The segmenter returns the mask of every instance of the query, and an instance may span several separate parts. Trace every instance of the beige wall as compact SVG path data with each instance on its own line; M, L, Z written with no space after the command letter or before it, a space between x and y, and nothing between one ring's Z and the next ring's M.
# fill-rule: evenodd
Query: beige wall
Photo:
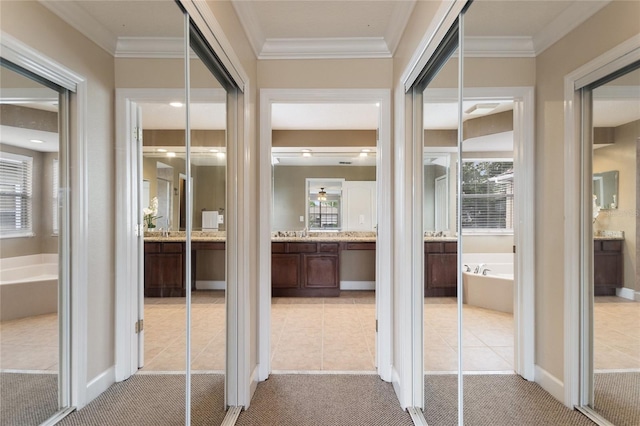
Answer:
M393 61L389 59L328 59L324 60L262 60L258 62L258 88L314 88L349 89L364 88L368 89L385 88L391 88L393 71Z
M355 147L359 146L376 147L377 143L375 130L276 130L272 130L272 147L321 147L350 146Z
M106 370L114 364L114 218L115 193L114 134L114 102L114 66L112 57L54 15L37 2L3 2L1 21L2 30L63 65L81 75L87 79L87 155L88 215L91 232L88 236L88 275L91 279L86 283L72 283L87 287L87 309L90 314L87 322L88 352L87 377L89 381Z
M536 217L535 227L538 231L536 235L536 363L562 382L564 371L564 329L559 325L564 323L564 288L563 284L564 270L563 256L557 254L563 252L564 218L564 189L562 185L564 166L564 76L634 35L640 33L640 2L614 1L562 39L546 50L536 58L536 151L535 181Z
M624 231L625 237L623 252L624 278L624 286L638 291L640 288L636 282L636 240L637 220L636 183L637 165L636 150L637 140L640 135L640 120L614 128L614 145L594 150L593 155L593 173L615 170L619 171L618 188L618 208L614 210L602 210L594 223L594 230L605 230Z

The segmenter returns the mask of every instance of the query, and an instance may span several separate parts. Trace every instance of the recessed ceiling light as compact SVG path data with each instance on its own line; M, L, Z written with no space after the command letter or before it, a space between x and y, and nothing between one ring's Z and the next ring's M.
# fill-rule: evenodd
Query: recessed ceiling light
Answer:
M365 148L361 150L361 152L366 153L371 152L371 149Z
M302 149L301 152L303 157L311 157L311 150L309 149Z
M380 106L380 103L377 103L375 104L377 108L378 107Z
M223 159L221 158L225 158L225 153L221 152L219 152L215 155L217 155L217 157Z
M168 151L167 150L162 148L155 149L157 150L155 151L159 152L163 153Z
M169 105L173 107L179 108L183 106L183 103L179 102L175 101L177 102L170 102L170 104Z
M174 152L167 152L167 157L176 157L176 153Z
M361 157L367 157L368 155L368 153L366 152L362 152L358 155Z
M35 139L31 139L30 142L35 143L41 144L45 142L43 140Z
M486 114L490 112L499 106L499 103L486 103L482 104L477 104L466 110L465 113L471 115L479 115Z
M217 149L209 149L209 152L213 153L217 153L220 151Z

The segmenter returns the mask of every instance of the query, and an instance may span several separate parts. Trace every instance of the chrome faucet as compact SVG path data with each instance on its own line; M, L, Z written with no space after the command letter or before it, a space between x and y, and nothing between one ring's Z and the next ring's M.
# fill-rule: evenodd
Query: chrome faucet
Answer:
M476 274L481 273L482 275L484 269L486 268L486 264L484 263L480 263L482 264L477 265L475 269L474 270L474 274Z

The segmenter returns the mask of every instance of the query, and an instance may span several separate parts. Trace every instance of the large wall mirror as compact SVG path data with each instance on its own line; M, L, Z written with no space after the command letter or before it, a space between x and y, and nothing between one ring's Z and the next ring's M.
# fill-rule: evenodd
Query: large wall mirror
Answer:
M583 366L586 379L583 393L590 409L614 425L632 424L640 419L640 408L637 403L637 392L640 387L640 344L639 323L640 315L637 244L639 240L637 209L639 205L638 176L640 127L640 63L632 71L609 77L590 88L591 104L586 107L592 114L592 150L585 146L586 152L592 152L591 163L593 174L593 286L588 287L584 300L590 300L586 307L592 326L583 328L589 332L584 338L588 345L585 352L590 361Z
M0 68L0 334L0 388L3 424L40 424L68 404L69 390L69 367L66 361L69 355L68 303L64 300L67 289L69 249L65 242L69 237L64 217L69 213L60 194L66 190L66 141L60 128L65 104L61 89L49 83L8 62L2 61Z

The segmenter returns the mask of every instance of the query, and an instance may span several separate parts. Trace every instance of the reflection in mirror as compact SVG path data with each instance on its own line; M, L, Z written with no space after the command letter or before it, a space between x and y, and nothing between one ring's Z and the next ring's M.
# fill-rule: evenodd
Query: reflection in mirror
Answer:
M595 173L593 175L593 193L596 206L600 209L616 209L618 204L618 171L605 171L607 172Z
M344 371L376 371L375 319L377 194L376 189L377 131L380 112L375 104L297 104L274 104L272 110L273 230L271 282L272 294L271 320L276 338L272 339L272 366L273 370ZM337 309L316 309L317 304L309 304L309 297L323 297L323 305ZM341 330L357 330L346 339ZM320 325L310 330L305 324Z
M593 344L593 361L588 367L587 373L592 379L592 408L610 422L617 425L638 423L630 419L640 419L640 406L637 399L637 392L640 387L640 303L637 298L640 287L637 274L639 261L637 247L640 225L637 212L640 207L640 192L638 188L638 147L640 132L640 69L636 69L595 88L592 92L593 153L592 162L594 204L603 209L594 211L593 295L592 326L584 328L593 332L588 338Z
M424 331L423 335L425 399L425 418L429 424L458 424L458 417L459 366L458 301L458 246L456 234L457 220L456 198L457 176L458 105L457 98L458 77L457 58L448 56L438 72L418 98L422 104L413 107L423 111L423 208L424 260Z
M58 411L58 385L61 368L59 361L60 338L59 325L63 313L58 311L59 286L63 283L58 269L63 267L65 254L59 252L59 240L63 231L59 224L58 195L60 171L58 119L59 93L10 68L3 63L0 69L0 260L0 341L1 357L0 390L3 424L39 424Z

